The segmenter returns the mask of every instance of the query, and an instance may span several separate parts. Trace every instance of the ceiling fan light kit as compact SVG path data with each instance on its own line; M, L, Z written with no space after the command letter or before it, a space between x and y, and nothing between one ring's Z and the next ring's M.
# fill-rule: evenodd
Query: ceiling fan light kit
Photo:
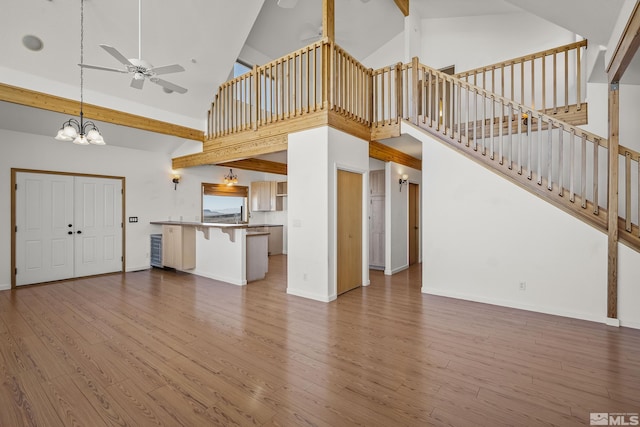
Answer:
M142 89L147 78L153 83L157 84L165 89L165 93L169 93L176 92L182 94L186 93L187 89L178 85L156 77L156 76L166 74L181 72L186 70L178 64L155 67L150 63L142 59L141 50L141 0L139 0L138 53L138 58L127 58L114 47L104 44L99 46L123 65L124 69L111 68L84 64L79 64L82 68L86 68L127 74L131 74L132 78L130 86L136 89Z

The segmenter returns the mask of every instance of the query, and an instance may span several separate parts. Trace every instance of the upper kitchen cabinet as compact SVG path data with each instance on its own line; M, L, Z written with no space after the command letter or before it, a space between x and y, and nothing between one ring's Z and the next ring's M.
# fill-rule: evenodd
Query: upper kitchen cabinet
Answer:
M274 181L260 181L251 183L251 207L252 211L276 211L276 205L277 183Z

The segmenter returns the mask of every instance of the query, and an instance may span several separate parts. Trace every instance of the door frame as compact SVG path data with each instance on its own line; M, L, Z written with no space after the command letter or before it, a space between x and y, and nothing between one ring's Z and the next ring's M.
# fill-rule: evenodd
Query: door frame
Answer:
M412 189L415 189L415 207L417 211L415 220L419 232L415 235L416 243L416 255L415 263L422 263L421 252L422 245L421 240L422 233L421 224L421 187L419 183L409 182L407 186L408 197L407 208L408 212L407 223L407 242L408 246L407 257L407 265L411 266L411 247L410 243L411 241L411 232L416 233L416 231L410 228L411 223L410 218L412 213L410 208L411 208Z
M368 212L366 208L367 204L369 189L369 170L348 165L340 162L335 162L333 172L333 204L332 215L333 229L331 232L333 236L333 243L332 247L333 253L332 289L329 289L330 299L334 299L338 296L337 289L337 271L338 259L337 255L338 237L338 228L337 224L338 214L338 190L337 183L339 170L362 175L362 195L361 199L362 207L361 229L362 237L362 245L361 243L362 254L361 258L362 262L362 287L366 286L370 284L369 274L368 239Z
M115 176L92 174L68 172L15 168L11 168L11 177L10 181L11 185L11 228L10 232L11 240L11 289L16 289L16 196L17 173L33 173L49 175L60 175L76 177L85 177L109 179L121 180L122 186L122 211L121 215L122 231L122 267L121 272L126 272L126 223L125 219L126 205L125 206L126 198L126 178L121 176Z

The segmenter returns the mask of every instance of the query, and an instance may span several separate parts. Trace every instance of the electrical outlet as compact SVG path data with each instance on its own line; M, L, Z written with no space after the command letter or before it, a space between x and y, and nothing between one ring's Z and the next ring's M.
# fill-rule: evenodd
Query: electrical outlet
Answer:
M526 282L520 282L519 285L519 290L524 291L526 290Z
M138 217L129 217L129 223L137 223L138 221Z

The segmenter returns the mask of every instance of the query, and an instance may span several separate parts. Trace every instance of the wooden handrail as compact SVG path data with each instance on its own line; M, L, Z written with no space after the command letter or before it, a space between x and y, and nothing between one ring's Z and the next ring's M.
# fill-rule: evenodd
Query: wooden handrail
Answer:
M549 107L553 108L554 114L561 110L568 112L571 105L575 105L577 110L581 110L583 101L582 94L583 77L582 66L582 51L587 47L587 41L583 40L558 47L530 54L455 74L454 76L469 82L473 76L473 84L477 85L525 105L544 111ZM551 105L547 105L547 93L551 89ZM500 79L500 85L496 89L496 79ZM563 65L559 71L558 67L559 61ZM489 75L490 85L487 85L487 75ZM551 56L551 64L545 59ZM568 89L575 86L573 93ZM551 66L551 73L546 69ZM575 65L570 63L575 59ZM571 75L568 71L572 68ZM561 61L557 60L560 55Z

